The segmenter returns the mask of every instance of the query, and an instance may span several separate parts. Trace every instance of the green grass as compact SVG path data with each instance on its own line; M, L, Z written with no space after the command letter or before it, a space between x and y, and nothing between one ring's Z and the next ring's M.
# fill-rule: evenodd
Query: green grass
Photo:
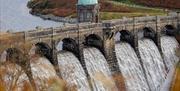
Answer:
M111 1L109 1L115 5L123 6L122 5L122 3L124 3L127 5L124 5L124 7L130 9L131 12L123 13L125 12L101 12L100 15L102 20L116 19L120 19L124 17L135 17L148 16L146 15L153 16L162 15L166 15L166 11L165 13L162 9L155 8L151 8L142 6L136 7L137 6L133 6L131 5L136 5L130 0L120 0L120 2L116 2L118 1L117 0Z
M163 12L132 12L128 13L118 12L100 12L100 16L101 20L105 20L116 19L120 19L124 17L129 17L127 18L132 17L137 17L148 16L146 15L150 16L165 15L167 14ZM71 18L76 17L76 13L73 14L67 17Z
M148 16L146 15L153 16L160 15L164 15L166 14L159 12L161 13L147 13L141 12L127 13L123 13L109 12L101 12L100 15L102 20L106 20L115 19L120 19L124 17L135 17Z
M101 20L105 20L116 19L120 19L124 17L136 17L147 16L147 15L151 16L164 15L168 14L161 9L156 8L152 8L141 6L140 7L132 6L130 5L136 5L130 0L123 0L119 2L118 2L115 0L114 1L110 1L108 2L115 4L113 5L122 6L125 8L127 8L131 11L129 12L101 12L100 14ZM72 18L76 17L76 15L75 13L73 14L67 17ZM124 3L127 5L122 5L122 3Z
M123 3L128 4L134 4L132 0L112 0L114 1Z

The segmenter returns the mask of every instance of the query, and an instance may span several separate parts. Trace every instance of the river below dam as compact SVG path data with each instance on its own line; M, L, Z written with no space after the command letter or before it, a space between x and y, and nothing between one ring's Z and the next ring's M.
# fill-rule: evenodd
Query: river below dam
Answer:
M18 32L16 31L30 30L35 29L37 27L47 28L50 27L57 27L62 25L62 23L48 20L43 20L42 18L35 16L32 15L28 12L30 11L27 6L27 2L30 0L0 0L0 31L3 32L7 31L7 30L15 32L14 31Z

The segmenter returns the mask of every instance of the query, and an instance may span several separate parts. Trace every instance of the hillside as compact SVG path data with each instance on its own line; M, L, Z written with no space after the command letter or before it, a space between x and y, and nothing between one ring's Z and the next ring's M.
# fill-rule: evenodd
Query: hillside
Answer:
M107 19L111 19L122 18L124 16L130 17L137 16L154 15L161 15L165 13L161 10L157 9L142 8L136 7L130 7L125 5L117 4L120 2L109 0L101 0L99 1L100 5L101 9L100 8L101 14L101 19L105 20ZM77 0L33 0L28 3L28 7L32 9L31 13L34 14L41 14L45 15L48 14L52 14L56 16L67 17L76 17L76 8Z
M35 8L32 10L32 14L34 12L44 13L42 14L53 13L54 15L61 16L66 16L70 15L74 13L76 13L76 8L77 0L33 0L31 3L30 1L28 5L30 9L31 8ZM107 2L107 0L102 0L100 1L101 7L101 11L104 12L131 12L133 11L125 7L114 5L111 3ZM32 6L35 5L34 7Z
M145 5L152 7L163 7L171 9L180 9L180 0L134 0L135 3Z

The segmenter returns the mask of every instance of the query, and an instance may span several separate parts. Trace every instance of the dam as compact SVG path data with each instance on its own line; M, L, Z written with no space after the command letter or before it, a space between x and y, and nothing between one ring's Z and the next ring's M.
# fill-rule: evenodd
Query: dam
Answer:
M83 0L79 0L79 4L77 5L78 11L78 23L65 26L36 29L18 32L13 32L3 36L0 36L0 39L4 37L8 37L13 41L0 40L0 48L4 48L0 52L1 59L0 60L0 68L16 73L16 72L21 69L25 71L20 76L20 80L18 80L19 87L17 87L17 91L21 91L22 84L19 84L25 80L32 85L33 89L36 89L45 91L51 88L42 87L41 85L47 86L48 78L60 78L66 81L67 88L71 91L77 90L78 91L164 91L163 88L169 77L179 60L175 53L177 48L179 48L180 41L176 40L176 36L180 36L180 14L178 13L165 16L151 16L127 18L102 21L99 20L99 6L96 1L92 2L83 2ZM4 66L6 62L15 63L15 67L12 65ZM13 77L5 78L7 82ZM90 3L90 5L86 5L86 3ZM9 83L5 84L9 86Z
M31 51L35 45L34 50L38 49L42 50L43 57L47 59L56 69L56 74L63 79L67 81L69 87L76 85L78 91L82 91L86 90L93 91L111 91L111 89L115 89L113 91L119 91L122 86L118 87L116 82L114 78L113 79L114 74L120 74L124 79L122 84L127 91L160 91L163 83L166 81L167 76L171 69L173 69L177 63L179 59L175 54L175 50L179 47L179 44L175 37L179 31L179 18L176 14L172 16L155 16L143 17L131 18L115 20L104 21L103 23L82 23L64 27L44 28L43 31L35 30L20 32L11 33L10 36L19 38L19 41L16 41L16 47L18 44L27 43L31 45ZM107 86L99 79L101 78L108 79L109 86ZM17 47L16 48L21 50L21 47ZM0 58L6 58L5 56ZM0 55L3 56L3 53Z

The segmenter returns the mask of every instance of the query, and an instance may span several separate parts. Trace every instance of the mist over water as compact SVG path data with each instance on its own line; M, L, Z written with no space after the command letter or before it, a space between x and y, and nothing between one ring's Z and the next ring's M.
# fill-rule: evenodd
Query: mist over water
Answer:
M149 39L143 39L138 41L140 54L142 60L143 66L145 70L145 74L147 75L147 78L151 91L159 91L161 88L162 83L165 81L166 72L165 67L164 63L163 65L163 60L159 52L157 47L153 41Z
M95 48L85 48L84 51L84 56L87 69L90 76L93 88L93 91L116 91L116 87L111 75L111 73L106 60L102 53L97 49Z
M137 56L135 52L131 46L129 45L131 44L125 43L119 43L115 45L116 55L118 62L118 64L122 73L123 77L125 78L125 82L127 91L149 91L149 88L147 82L145 78L145 75L141 65Z
M180 59L176 56L175 51L178 47L179 45L177 41L174 37L166 36L162 36L161 39L161 48L162 50L165 63L168 69L168 71L173 68L174 68L177 63L179 60Z
M58 62L61 73L62 78L67 81L68 87L69 88L73 88L74 85L76 90L77 89L79 91L91 91L86 75L78 59L70 52L62 52L58 54Z

